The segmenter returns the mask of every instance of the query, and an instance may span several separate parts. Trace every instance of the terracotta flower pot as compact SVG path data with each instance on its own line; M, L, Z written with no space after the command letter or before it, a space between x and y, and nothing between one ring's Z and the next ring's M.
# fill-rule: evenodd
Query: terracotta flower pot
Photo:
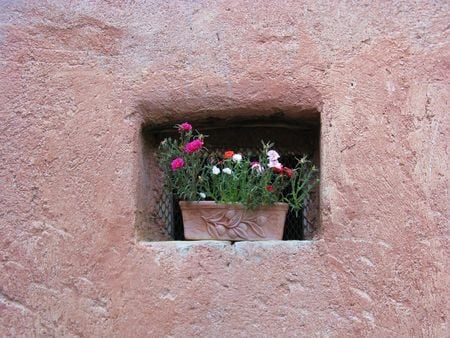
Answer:
M287 203L277 203L268 206L264 206L251 210L246 209L242 204L220 204L210 201L191 202L181 201L179 203L182 212L185 238L189 240L206 240L206 239L239 241L246 240L281 240L283 235L285 219L288 209Z

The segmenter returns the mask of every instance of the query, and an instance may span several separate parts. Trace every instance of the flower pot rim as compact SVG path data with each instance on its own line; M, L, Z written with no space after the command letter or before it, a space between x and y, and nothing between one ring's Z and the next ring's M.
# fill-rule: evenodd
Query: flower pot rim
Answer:
M219 203L212 201L179 201L180 206L184 209L196 209L200 207L202 208L213 209L233 208L236 209L246 209L250 210L273 209L287 210L289 206L287 203L281 202L277 202L273 204L269 205L263 205L259 206L254 209L249 209L241 203Z

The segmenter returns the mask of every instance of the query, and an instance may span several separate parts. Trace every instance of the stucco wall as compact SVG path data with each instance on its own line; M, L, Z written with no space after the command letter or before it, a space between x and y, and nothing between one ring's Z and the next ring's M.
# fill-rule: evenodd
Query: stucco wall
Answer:
M447 160L449 80L448 5L446 1L150 1L35 1L0 1L0 336L138 337L235 336L411 336L442 337L448 335L449 295L448 169ZM144 182L158 177L143 177L141 124L170 121L181 121L224 114L268 114L275 109L291 114L314 109L321 111L321 230L314 241L227 244L214 242L139 242L135 233Z

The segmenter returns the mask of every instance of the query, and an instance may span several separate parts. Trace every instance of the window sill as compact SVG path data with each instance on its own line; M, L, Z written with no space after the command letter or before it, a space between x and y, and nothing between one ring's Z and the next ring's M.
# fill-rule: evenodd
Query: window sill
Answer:
M140 241L139 244L144 248L159 252L164 252L178 254L182 256L201 251L223 251L240 256L255 253L262 252L293 253L297 253L300 251L310 251L315 249L320 241L314 240L303 240L299 241L295 240L287 241L280 240L262 241L242 241L238 242L207 240L203 240L201 241L164 241L156 242Z

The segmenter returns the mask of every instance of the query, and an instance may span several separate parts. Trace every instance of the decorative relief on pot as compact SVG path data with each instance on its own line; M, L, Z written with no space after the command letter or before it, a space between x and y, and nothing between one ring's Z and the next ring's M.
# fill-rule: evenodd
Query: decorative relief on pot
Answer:
M224 235L234 239L238 239L249 240L249 231L261 238L265 238L265 233L263 228L261 225L267 222L267 216L257 216L251 217L247 215L245 211L239 210L225 210L210 217L200 216L205 223L207 231L212 238L216 239L223 238Z
M190 202L180 201L179 204L182 211L184 232L185 238L189 240L226 240L230 241L263 240L278 240L282 239L286 214L288 209L288 205L284 203L278 203L249 210L240 204L221 204L210 201Z

